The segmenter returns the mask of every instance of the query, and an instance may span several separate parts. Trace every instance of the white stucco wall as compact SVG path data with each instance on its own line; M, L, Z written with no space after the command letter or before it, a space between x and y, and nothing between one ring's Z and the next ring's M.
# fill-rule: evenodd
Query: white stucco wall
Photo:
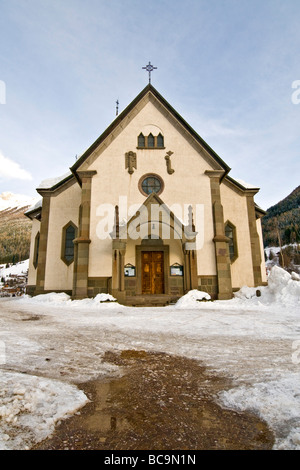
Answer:
M149 173L157 174L164 180L164 190L159 196L170 209L175 204L182 208L182 218L184 206L193 205L195 221L200 240L198 258L198 274L216 274L215 270L211 200L210 179L204 173L212 168L196 149L182 134L152 103L148 102L142 110L124 127L122 132L94 157L90 165L88 161L82 168L97 171L92 181L91 220L91 234L89 276L111 276L111 266L110 249L107 253L110 239L104 242L97 236L97 226L101 220L99 213L99 206L103 204L120 205L120 220L129 218L127 211L132 204L142 205L146 198L138 189L138 184L141 177ZM164 135L165 149L137 149L137 138L141 131L147 133L151 131L156 135L160 132ZM137 168L131 176L125 168L125 153L133 150L137 155ZM167 151L172 151L171 161L172 167L175 171L172 175L168 174L165 157ZM121 196L127 210L123 214L119 196ZM196 221L196 204L201 206L199 211L200 215Z
M231 264L232 286L234 288L242 287L243 285L252 286L254 285L254 281L252 265L252 260L250 238L249 226L247 214L247 202L246 197L232 189L224 183L221 186L221 197L224 215L224 222L230 221L236 228L238 251L238 258Z
M28 276L28 284L29 286L37 284L36 283L36 281L37 269L34 267L33 262L35 247L35 239L37 234L40 230L40 223L37 219L33 219L32 226L31 236L30 249L29 265Z
M47 251L45 281L45 290L72 290L74 264L72 263L68 266L61 260L62 230L67 223L71 221L78 227L78 219L79 207L81 200L81 189L76 181L74 184L58 194L51 197L49 223Z
M112 241L106 226L106 238L103 232L103 216L107 217L110 208L113 222L114 206L119 205L121 222L130 218L129 209L138 209L146 199L138 187L140 179L145 175L151 173L159 175L164 183L164 190L159 196L166 205L182 220L187 224L187 218L183 220L189 204L193 207L194 222L198 233L197 248L198 275L216 275L215 249L213 239L214 235L210 180L205 171L215 169L206 157L204 153L181 128L157 108L152 102L148 101L133 117L127 118L121 123L122 129L116 128L109 137L82 165L81 170L96 170L97 174L92 177L91 198L91 207L89 277L110 277L112 273ZM81 189L76 181L72 186L53 194L51 198L46 266L45 290L71 290L73 282L73 263L68 267L61 259L62 229L70 220L78 227L78 212L81 201ZM253 286L252 258L251 254L246 197L223 182L220 189L225 221L229 220L237 229L238 258L232 263L232 287ZM151 132L155 135L161 133L164 137L165 149L137 149L137 138L142 131L146 136ZM183 264L181 245L176 241L165 241L170 247L170 265L176 262ZM134 151L137 156L137 168L131 176L125 168L125 152ZM40 224L36 220L33 229L29 276L29 284L35 284L36 271L32 265L35 235ZM128 240L125 263L136 264L135 255L135 245L141 241ZM165 157L167 151L175 152L171 155L171 165L174 170L173 174L168 174ZM262 274L266 273L262 265Z

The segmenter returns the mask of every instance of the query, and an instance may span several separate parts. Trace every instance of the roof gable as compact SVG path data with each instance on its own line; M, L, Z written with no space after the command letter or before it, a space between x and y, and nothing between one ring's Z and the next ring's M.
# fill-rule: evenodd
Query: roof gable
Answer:
M193 140L195 144L199 146L203 149L207 156L216 167L224 170L224 176L230 171L230 168L214 151L195 131L181 116L159 93L151 84L148 84L139 94L116 118L111 124L81 156L70 169L73 174L77 177L77 171L97 149L100 145L104 143L117 128L124 125L124 124L131 116L136 114L143 104L149 101L160 107L160 109L169 115L189 137Z

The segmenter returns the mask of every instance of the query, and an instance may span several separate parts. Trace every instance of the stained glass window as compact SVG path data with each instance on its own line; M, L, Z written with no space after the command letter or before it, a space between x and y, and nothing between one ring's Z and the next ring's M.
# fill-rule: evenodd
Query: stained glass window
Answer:
M154 193L158 193L160 192L162 187L161 182L157 177L153 176L147 176L142 182L142 190L148 195L154 192Z
M65 243L65 258L68 262L69 261L73 260L74 256L74 246L73 241L75 237L75 230L74 226L70 225L71 226L68 226L66 230Z
M145 147L145 138L143 134L141 132L140 135L138 137L138 147Z
M229 254L231 262L233 262L237 257L237 253L236 234L236 230L234 226L229 222L227 222L225 226L225 236L229 238Z
M164 146L164 139L162 135L160 133L157 137L157 147L159 148L163 148Z
M153 148L154 148L154 136L150 133L148 137L148 147Z

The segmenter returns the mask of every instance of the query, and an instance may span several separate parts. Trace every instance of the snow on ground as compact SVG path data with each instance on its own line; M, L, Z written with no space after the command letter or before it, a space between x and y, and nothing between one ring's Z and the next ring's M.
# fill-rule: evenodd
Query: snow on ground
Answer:
M30 448L31 443L47 437L50 432L54 430L55 423L61 418L67 416L70 411L73 412L88 402L86 397L83 392L79 390L73 385L64 383L50 379L9 372L3 371L0 376L0 396L2 403L0 410L1 425L0 434L1 450L9 449L12 444L16 448L22 449ZM73 404L70 409L70 402Z
M231 378L232 386L215 397L223 406L240 410L251 410L266 420L275 433L276 439L275 449L300 449L300 282L279 267L274 267L271 272L268 286L257 288L242 288L232 300L211 302L200 292L191 291L174 306L162 307L128 307L120 305L112 298L102 294L93 299L73 300L66 294L49 294L32 297L0 299L0 449L22 449L30 446L52 432L56 421L77 410L85 404L87 398L78 390L77 384L99 377L107 378L122 374L122 369L103 361L103 354L109 350L140 349L165 352L197 359L213 373Z
M0 264L0 278L3 277L7 277L12 274L13 275L19 275L24 273L24 274L28 271L29 261L28 259L15 264L11 264L6 269L6 264Z

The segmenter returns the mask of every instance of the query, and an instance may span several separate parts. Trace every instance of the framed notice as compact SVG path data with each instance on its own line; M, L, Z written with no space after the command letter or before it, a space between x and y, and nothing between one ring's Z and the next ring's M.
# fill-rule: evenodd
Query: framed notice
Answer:
M136 274L136 270L135 266L134 266L129 263L124 266L124 275L127 277L134 277Z
M183 266L177 263L174 263L170 268L170 275L173 276L183 276Z

